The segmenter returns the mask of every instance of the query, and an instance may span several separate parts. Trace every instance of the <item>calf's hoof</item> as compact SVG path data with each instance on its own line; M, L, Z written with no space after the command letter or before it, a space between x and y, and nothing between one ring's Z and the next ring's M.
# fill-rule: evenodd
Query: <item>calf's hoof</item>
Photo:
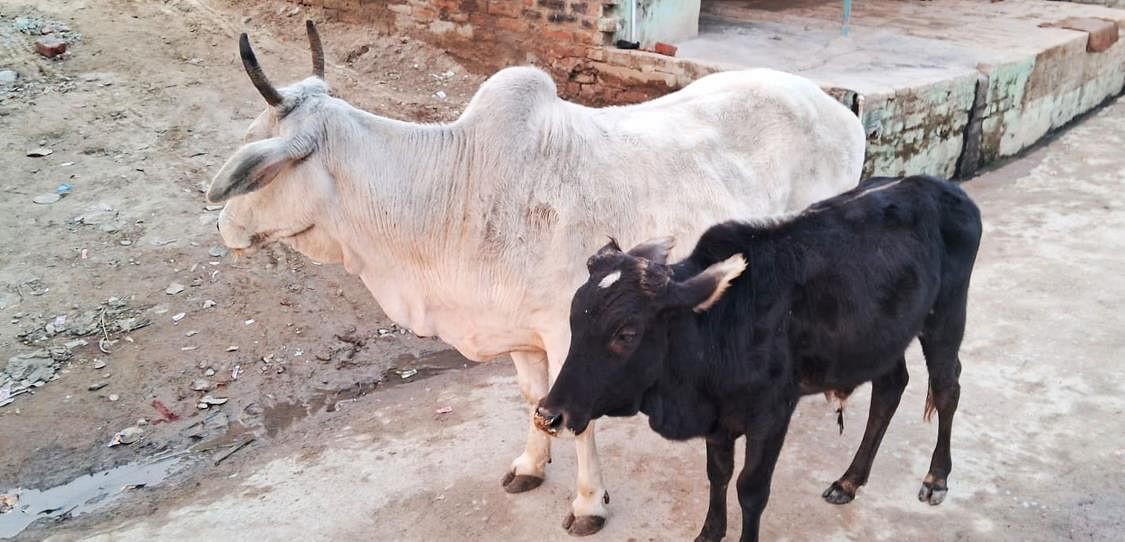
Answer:
M576 516L571 512L564 521L563 526L571 536L586 536L594 534L600 531L604 526L606 522L606 518L599 516Z
M508 472L504 477L502 481L502 485L506 492L514 494L530 491L540 486L543 482L545 478L528 475L518 475L513 472Z
M943 502L948 492L948 488L945 480L936 480L934 481L923 481L923 482L918 494L918 499L931 505L938 505Z
M835 481L822 493L822 497L829 503L840 505L850 503L855 497L855 488L845 482Z

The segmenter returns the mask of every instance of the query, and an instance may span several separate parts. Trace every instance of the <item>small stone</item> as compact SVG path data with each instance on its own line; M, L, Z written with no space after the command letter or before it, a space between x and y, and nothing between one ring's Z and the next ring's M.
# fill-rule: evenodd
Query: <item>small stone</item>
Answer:
M197 330L191 330L185 333L186 338L187 337L191 337L196 335L200 332Z
M96 369L102 369L106 367L107 365L105 361L99 359L94 361L93 368Z
M42 205L47 205L52 204L60 200L62 196L56 193L46 193L34 197L32 201L37 204Z
M116 394L110 394L108 397L109 401L114 402L118 401L120 397Z
M103 382L98 382L90 385L88 388L89 391L96 391L108 386L108 382L101 381Z
M170 286L166 288L165 293L169 295L174 295L182 292L185 288L185 286L181 284L173 282Z
M132 245L132 241L128 240L122 240L118 243L122 246L128 246Z
M201 410L205 410L209 408L209 404L201 402L197 404L197 408Z
M205 372L204 371L204 375L210 377L210 376L214 376L216 373L215 369L211 368L207 368Z
M235 345L231 345L233 346L229 346L226 350L228 352L233 352L239 350L239 347Z
M192 381L190 388L194 391L207 391L211 389L211 385L209 381L205 379L197 379Z
M225 205L205 205L204 208L207 211L214 212L212 211L217 211L221 210L224 206Z
M39 147L27 151L26 155L29 157L44 157L49 155L53 153L52 149L44 147Z
M205 309L213 307L217 305L216 301L210 300L205 300L203 304L203 308Z
M210 395L206 395L199 400L200 404L205 404L211 406L221 405L226 403L230 399L226 398L217 398Z
M139 426L144 426L148 424L148 420L144 418L141 418L137 420L136 425Z
M42 37L36 41L36 49L39 54L47 58L53 58L66 52L68 44L66 41L52 37Z
M218 258L224 257L228 254L228 250L224 247L215 245L217 246L212 246L208 252L210 256Z
M186 313L176 313L172 318L173 323L177 323L182 320L186 317Z
M144 430L136 426L130 426L115 434L109 445L110 447L120 444L131 444L139 440L143 436Z

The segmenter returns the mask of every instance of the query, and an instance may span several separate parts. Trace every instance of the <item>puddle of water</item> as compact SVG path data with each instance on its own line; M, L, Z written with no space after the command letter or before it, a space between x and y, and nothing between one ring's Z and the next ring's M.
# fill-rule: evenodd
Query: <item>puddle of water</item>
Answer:
M18 500L12 509L0 515L0 540L13 537L37 520L44 518L73 517L101 509L119 498L131 488L150 486L157 484L187 466L183 456L144 463L129 464L77 478L68 483L45 490L25 489L17 488L0 491L1 495L16 496Z
M421 356L406 354L399 356L394 363L394 368L388 370L383 373L381 380L363 380L339 389L317 390L306 403L290 402L278 402L262 408L262 422L268 436L274 437L297 421L302 419L323 409L327 412L334 412L343 405L368 394L378 388L386 388L418 381L441 374L447 371L471 367L476 364L470 362L454 350L445 350ZM400 373L404 370L414 371L409 378L403 379Z

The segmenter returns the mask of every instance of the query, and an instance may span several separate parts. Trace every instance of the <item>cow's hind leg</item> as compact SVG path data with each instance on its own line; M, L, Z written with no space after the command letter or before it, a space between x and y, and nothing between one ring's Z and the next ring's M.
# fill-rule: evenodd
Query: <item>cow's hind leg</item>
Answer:
M872 394L868 420L863 438L850 466L841 478L832 484L822 495L825 500L834 504L845 504L854 499L857 489L866 483L876 454L882 439L897 408L908 381L908 373L904 357L900 357L895 366L890 372L872 381Z
M936 506L944 500L948 490L947 479L952 467L950 446L952 422L958 405L960 391L959 380L961 365L958 355L965 324L965 296L963 292L955 301L935 310L927 319L923 332L920 338L929 373L929 389L924 417L928 420L935 409L938 415L938 437L929 470L922 483L918 496L919 500Z
M548 365L545 352L512 352L512 356L517 372L517 378L521 392L530 406L529 431L525 451L511 463L511 467L502 480L503 488L510 493L519 493L529 491L541 485L545 476L545 467L550 458L550 437L534 426L534 411L540 400L547 392Z

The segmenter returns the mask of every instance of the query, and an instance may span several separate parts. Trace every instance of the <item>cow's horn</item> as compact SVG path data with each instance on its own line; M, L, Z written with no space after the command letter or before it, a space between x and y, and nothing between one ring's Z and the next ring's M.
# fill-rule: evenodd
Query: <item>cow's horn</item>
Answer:
M283 100L281 95L273 86L263 72L251 47L246 33L242 33L239 40L240 55L245 69L252 82L270 106L278 106Z
M325 66L323 49L319 34L313 21L307 19L306 28L311 49L313 68L313 75L323 80L325 77Z

